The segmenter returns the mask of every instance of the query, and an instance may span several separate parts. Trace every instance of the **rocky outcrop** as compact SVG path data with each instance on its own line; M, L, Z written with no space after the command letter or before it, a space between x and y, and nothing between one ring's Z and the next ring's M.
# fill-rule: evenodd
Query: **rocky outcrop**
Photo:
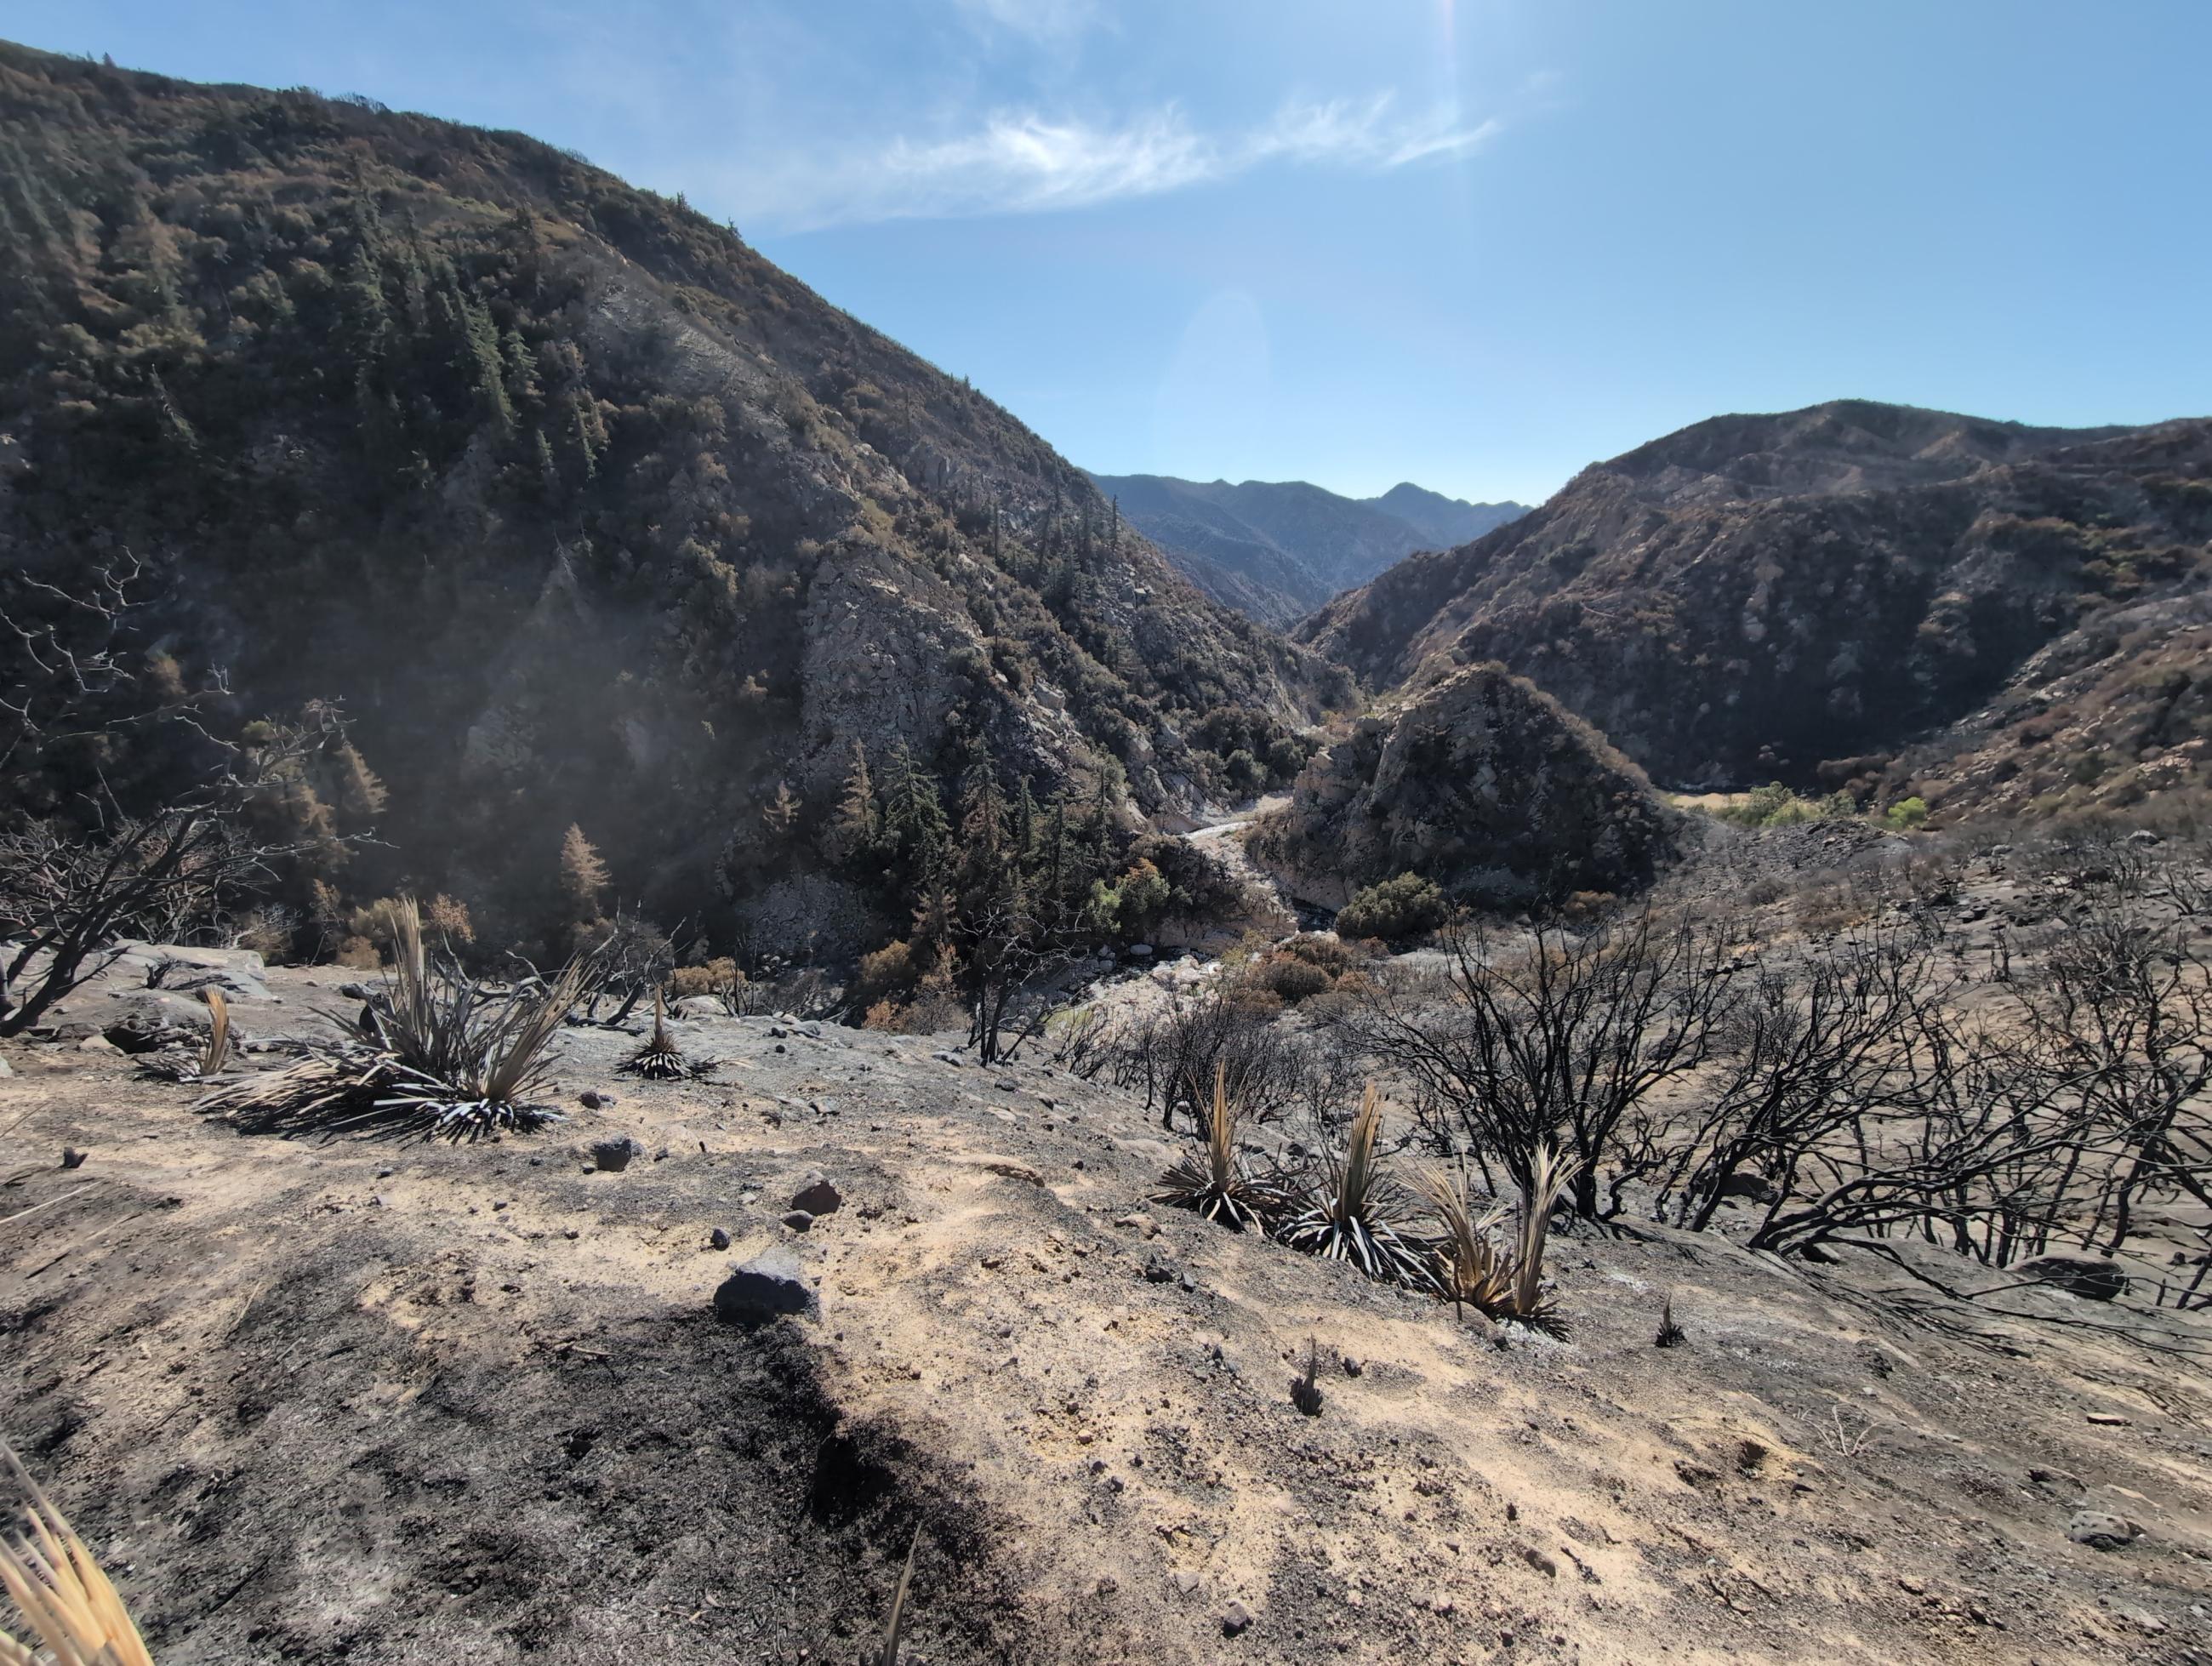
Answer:
M1253 853L1308 900L1340 906L1358 886L1412 871L1432 880L1458 898L1492 908L1560 900L1577 891L1627 893L1648 882L1672 849L1674 818L1633 764L1528 681L1491 664L1443 672L1407 690L1315 758L1297 781L1290 806L1262 822L1250 841Z

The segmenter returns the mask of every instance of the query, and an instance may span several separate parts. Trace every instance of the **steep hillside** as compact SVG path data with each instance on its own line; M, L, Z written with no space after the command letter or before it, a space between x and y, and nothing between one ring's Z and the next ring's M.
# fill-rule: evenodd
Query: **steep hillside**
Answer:
M1526 511L1518 504L1470 504L1404 483L1376 499L1351 500L1304 482L1199 483L1166 476L1091 476L1094 483L1116 502L1121 517L1159 545L1178 569L1214 598L1261 622L1285 624L1418 550L1443 548L1468 541Z
M148 600L132 650L161 654L166 677L228 679L231 722L337 702L385 788L383 875L514 913L550 874L565 824L580 824L611 867L611 895L644 899L672 921L721 891L740 900L807 880L859 742L878 773L899 747L946 781L984 756L1008 789L1160 812L1198 804L1221 787L1227 757L1192 742L1202 724L1296 766L1291 729L1343 690L1340 675L1196 593L1144 540L1123 533L1086 479L991 401L833 308L707 218L536 142L295 91L200 86L0 46L0 571L74 587L127 550ZM9 759L23 802L59 804L94 769L52 748ZM839 911L808 905L810 932Z
M1977 714L2046 646L2140 604L2203 593L2212 580L2212 422L2191 419L2142 429L2047 430L1864 402L1843 402L1782 416L1717 417L1585 471L1539 511L1457 550L1414 557L1304 621L1297 634L1381 687L1402 680L1434 654L1460 663L1496 659L1532 678L1668 783L1733 784L1777 777L1806 785L1878 769L1902 746Z
M1290 806L1259 824L1249 844L1255 856L1281 872L1294 892L1315 901L1340 905L1355 888L1410 872L1433 880L1452 896L1490 908L1563 900L1577 891L1626 892L1647 885L1673 847L1673 819L1639 769L1539 689L1494 664L1450 671L1439 665L1317 757L1299 776Z
M2212 778L2212 593L2199 591L2098 611L2027 660L1984 708L1889 762L1878 787L1883 798L1921 797L1939 824L1975 816L2002 816L2033 823L2054 816L2107 813L2199 830L2212 822L2212 799L2203 791Z

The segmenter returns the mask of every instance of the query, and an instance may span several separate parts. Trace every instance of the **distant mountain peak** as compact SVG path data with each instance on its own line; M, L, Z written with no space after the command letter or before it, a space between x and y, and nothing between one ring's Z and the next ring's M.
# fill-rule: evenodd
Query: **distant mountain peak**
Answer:
M1416 550L1455 547L1527 512L1522 504L1472 504L1404 482L1380 498L1352 499L1304 481L1194 481L1159 475L1091 476L1098 489L1118 501L1123 518L1157 544L1177 568L1212 596L1263 623L1287 623L1371 579Z

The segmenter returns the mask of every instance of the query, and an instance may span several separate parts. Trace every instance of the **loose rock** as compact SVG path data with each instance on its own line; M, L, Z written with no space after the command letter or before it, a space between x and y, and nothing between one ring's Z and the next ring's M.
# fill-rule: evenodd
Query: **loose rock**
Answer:
M1248 1630L1252 1623L1252 1615L1241 1602L1231 1601L1223 1610L1220 1623L1224 1636L1237 1637Z
M2112 1262L2100 1259L2055 1256L2040 1257L2021 1264L2017 1270L2022 1277L2054 1286L2091 1300L2111 1301L2126 1293L2127 1275Z
M801 1275L798 1256L789 1247L775 1246L735 1268L714 1293L715 1314L726 1321L751 1326L785 1316L819 1316L818 1299Z
M815 1219L812 1213L804 1209L794 1209L787 1213L781 1218L782 1225L797 1231L805 1231L811 1229Z
M2111 1551L2126 1548L2142 1533L2139 1525L2124 1517L2105 1511L2083 1511L2075 1512L2069 1522L2068 1536L2072 1541L2100 1550Z
M634 1159L645 1154L645 1146L631 1136L625 1135L616 1139L594 1142L591 1148L591 1155L596 1167L602 1171L618 1172L625 1169Z
M809 1171L791 1200L791 1207L794 1212L802 1211L812 1216L819 1216L834 1212L841 1207L842 1199L838 1189L819 1170Z

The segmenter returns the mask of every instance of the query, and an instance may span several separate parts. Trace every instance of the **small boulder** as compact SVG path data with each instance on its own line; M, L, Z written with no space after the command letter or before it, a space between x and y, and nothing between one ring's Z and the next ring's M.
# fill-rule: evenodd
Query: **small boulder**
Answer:
M1252 1623L1252 1615L1241 1602L1233 1600L1225 1605L1221 1616L1220 1623L1223 1634L1227 1637L1238 1637L1249 1628Z
M1760 1204L1771 1204L1778 1196L1776 1189L1766 1177L1754 1172L1739 1171L1725 1176L1719 1187L1718 1195L1724 1199L1741 1199Z
M613 1108L618 1103L617 1096L611 1092L595 1089L587 1089L578 1094L579 1104L586 1109L596 1110Z
M1180 1274L1180 1269L1171 1256L1156 1248L1146 1258L1142 1269L1143 1276L1148 1282L1168 1283L1175 1281Z
M713 1305L719 1318L748 1326L761 1324L783 1316L819 1316L818 1299L801 1275L798 1256L788 1247L775 1246L736 1268L715 1291Z
M709 1240L711 1249L717 1250L726 1250L732 1242L731 1235L724 1227L717 1226L711 1230Z
M645 1155L646 1147L632 1136L624 1135L618 1138L595 1141L591 1147L591 1155L595 1166L601 1171L618 1172L625 1169L635 1158Z
M2111 1261L2074 1256L2048 1256L2022 1263L2016 1270L2024 1278L2054 1286L2090 1300L2112 1301L2126 1293L2126 1274Z
M804 1209L792 1209L781 1217L781 1224L793 1231L804 1232L810 1230L815 1220L814 1214Z
M2148 829L2138 829L2130 832L2125 840L2129 844L2141 848L2154 848L2163 843L2163 839L2160 835Z
M842 1199L838 1189L819 1170L807 1173L790 1202L793 1211L803 1211L817 1217L835 1212L841 1207Z
M2128 1547L2142 1532L2139 1525L2126 1518L2109 1512L2092 1511L2076 1511L2069 1521L2068 1535L2072 1541L2100 1550L2116 1550Z

